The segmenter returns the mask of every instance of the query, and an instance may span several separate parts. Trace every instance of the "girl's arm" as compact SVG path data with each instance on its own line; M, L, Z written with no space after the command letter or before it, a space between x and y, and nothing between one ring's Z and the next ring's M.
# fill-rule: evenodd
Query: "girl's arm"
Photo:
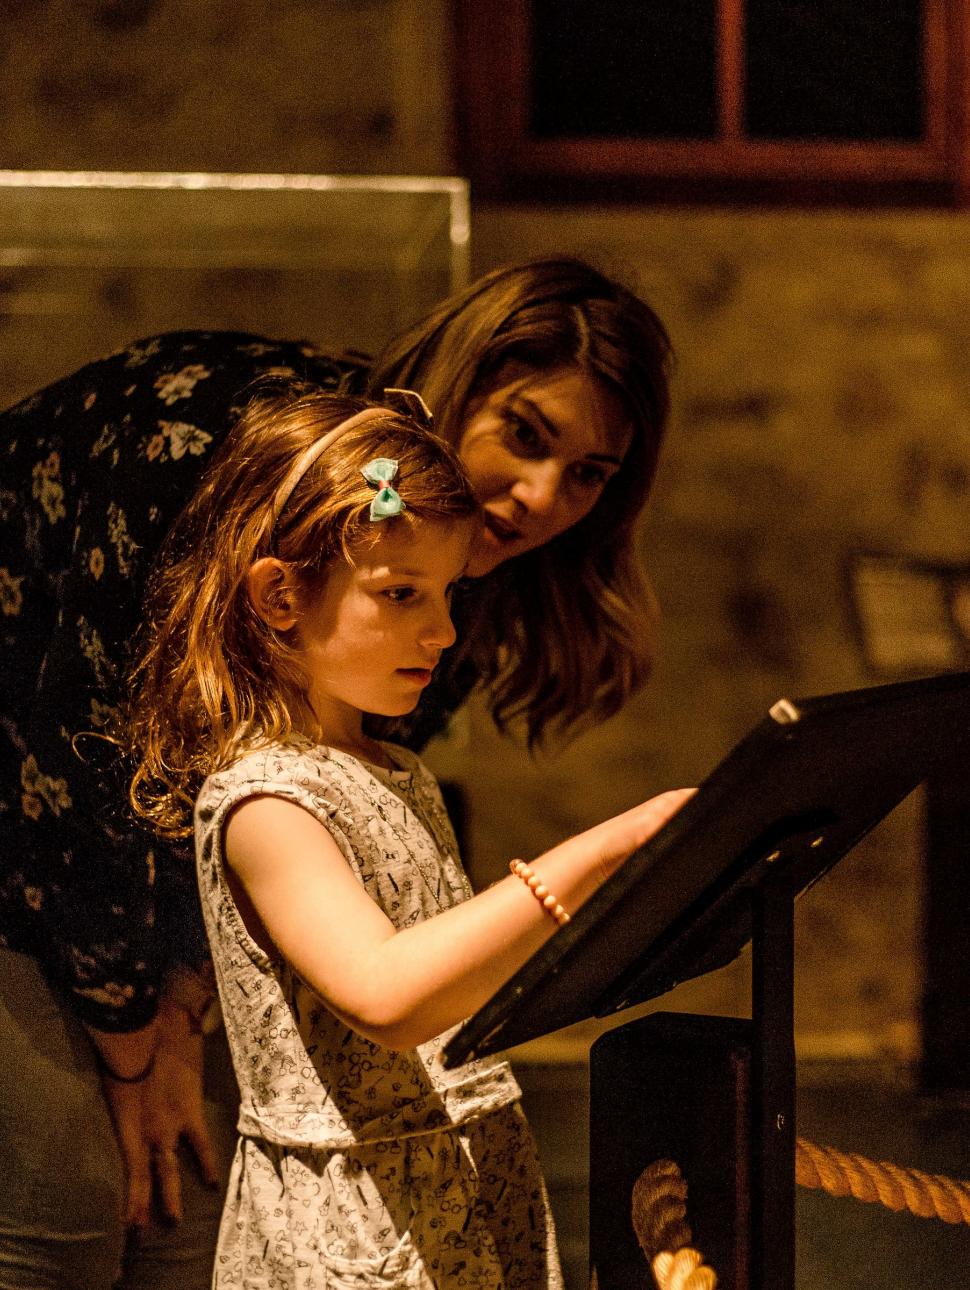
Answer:
M428 920L398 932L359 883L330 833L302 807L273 796L247 798L229 817L224 836L226 857L241 913L255 939L268 950L270 941L301 977L343 1021L368 1039L396 1049L409 1048L428 1040L476 1011L556 931L556 924L521 880L512 875L471 899ZM568 910L575 911L629 855L653 835L678 809L693 790L680 790L663 794L566 841L531 862L531 867Z

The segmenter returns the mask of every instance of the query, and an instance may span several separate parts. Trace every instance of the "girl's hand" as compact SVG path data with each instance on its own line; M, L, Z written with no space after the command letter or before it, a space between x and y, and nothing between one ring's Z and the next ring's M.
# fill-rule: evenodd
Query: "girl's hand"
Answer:
M562 844L562 849L578 846L589 849L603 881L610 877L634 852L651 838L696 792L696 787L666 791L594 827Z
M360 882L330 832L301 805L268 795L246 798L230 815L223 834L234 896L250 934L268 954L284 956L296 973L349 1027L376 1043L404 1050L432 1038L479 1008L556 930L556 924L517 877L510 877L431 918L397 930ZM557 846L530 862L533 871L570 913L574 913L635 849L656 833L685 802L693 790L666 792Z

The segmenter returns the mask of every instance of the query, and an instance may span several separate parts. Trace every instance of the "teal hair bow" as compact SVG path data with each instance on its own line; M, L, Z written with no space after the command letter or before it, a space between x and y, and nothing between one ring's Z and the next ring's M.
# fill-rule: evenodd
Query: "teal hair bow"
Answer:
M393 459L375 458L366 464L362 470L364 478L379 490L370 505L369 516L373 522L398 515L404 508L404 504L398 493L390 484L398 473L398 461Z

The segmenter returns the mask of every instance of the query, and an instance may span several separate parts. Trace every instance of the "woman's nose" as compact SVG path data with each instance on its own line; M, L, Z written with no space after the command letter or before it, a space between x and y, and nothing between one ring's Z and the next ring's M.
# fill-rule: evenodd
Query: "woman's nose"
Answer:
M548 514L554 507L559 499L562 481L562 470L558 463L550 460L532 464L522 472L511 489L512 496L529 512L539 515Z

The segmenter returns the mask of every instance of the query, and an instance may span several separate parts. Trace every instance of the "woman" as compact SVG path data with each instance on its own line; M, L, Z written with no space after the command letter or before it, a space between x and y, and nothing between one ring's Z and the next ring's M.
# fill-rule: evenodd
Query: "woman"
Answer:
M3 964L0 1027L9 1056L0 1088L0 1114L17 1167L0 1171L0 1286L109 1286L125 1219L138 1229L126 1265L126 1286L206 1285L220 1197L206 1194L192 1169L180 1172L176 1146L187 1141L213 1188L219 1173L201 1098L202 1029L210 996L192 869L177 850L136 827L125 809L121 775L90 733L109 724L150 561L257 376L281 370L331 388L380 396L385 387L417 388L435 411L437 429L459 448L486 519L455 613L460 639L401 738L420 749L475 685L485 685L499 725L521 718L529 741L610 715L644 680L648 669L650 596L634 555L633 524L649 492L667 416L669 343L662 324L643 302L581 261L551 258L491 272L390 345L368 373L358 360L329 358L309 346L232 333L179 333L153 338L84 368L0 416L4 472L0 503L0 598L6 655L3 680L0 919ZM185 1219L177 1240L149 1220L153 1186L157 1213ZM110 1108L122 1158L112 1149L101 1091ZM75 1148L66 1138L79 1120L90 1130ZM40 1108L37 1081L51 1094Z

